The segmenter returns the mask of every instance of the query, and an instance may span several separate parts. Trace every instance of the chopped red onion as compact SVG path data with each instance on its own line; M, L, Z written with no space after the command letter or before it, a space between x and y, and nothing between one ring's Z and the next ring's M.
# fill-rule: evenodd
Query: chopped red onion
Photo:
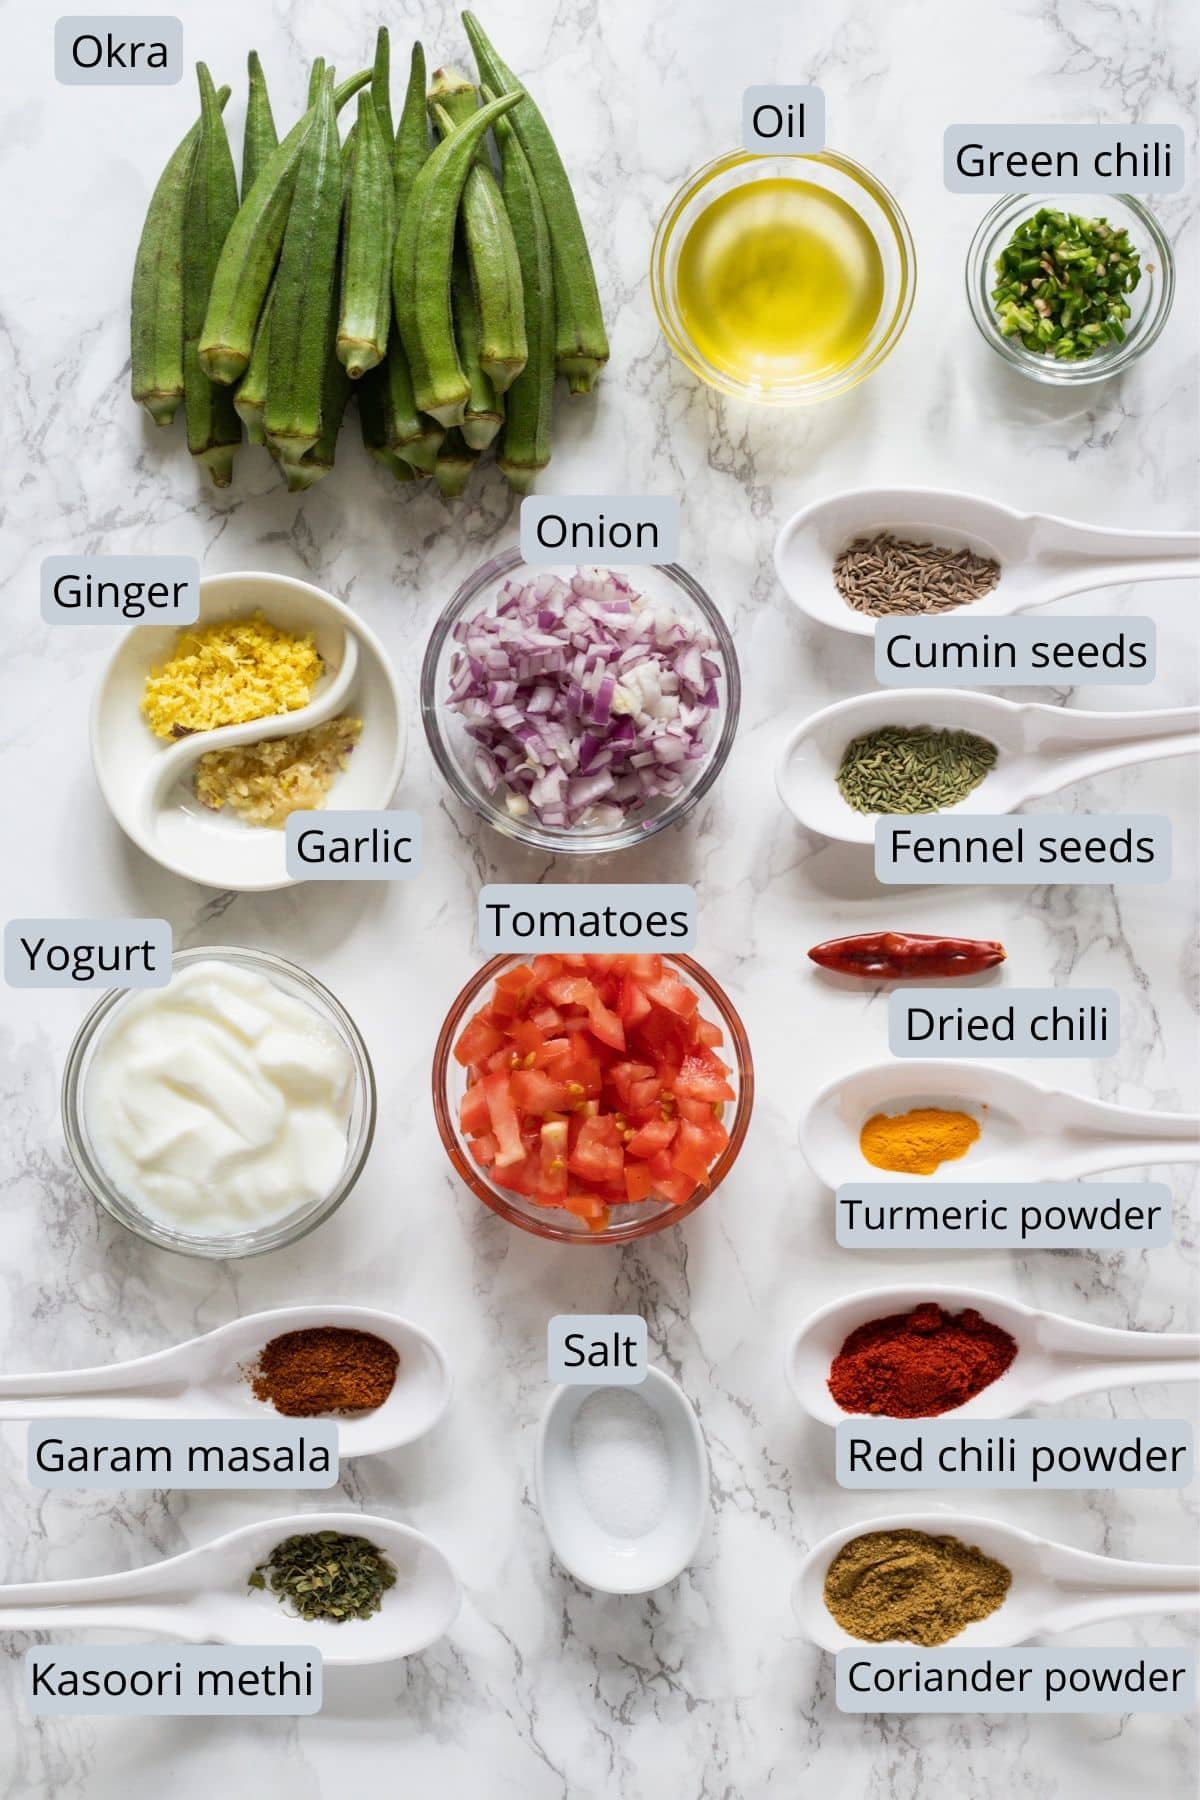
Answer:
M720 664L707 631L661 602L648 602L625 578L608 569L578 569L568 583L549 573L505 579L494 608L455 623L446 703L462 720L475 745L474 771L488 794L497 794L514 818L532 811L543 826L604 831L635 818L653 801L681 793L686 769L704 760L711 717L719 708Z

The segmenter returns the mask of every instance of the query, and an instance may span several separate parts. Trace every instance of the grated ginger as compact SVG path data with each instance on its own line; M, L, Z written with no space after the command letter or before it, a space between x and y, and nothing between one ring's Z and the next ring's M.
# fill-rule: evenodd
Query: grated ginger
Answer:
M150 670L140 707L147 724L156 737L177 739L198 732L296 710L307 704L325 666L310 634L298 638L271 624L260 612L248 617L181 629L169 661Z
M293 735L227 750L206 752L198 761L195 779L196 796L207 808L218 812L228 805L248 824L280 829L293 811L320 808L361 734L362 721L344 716Z

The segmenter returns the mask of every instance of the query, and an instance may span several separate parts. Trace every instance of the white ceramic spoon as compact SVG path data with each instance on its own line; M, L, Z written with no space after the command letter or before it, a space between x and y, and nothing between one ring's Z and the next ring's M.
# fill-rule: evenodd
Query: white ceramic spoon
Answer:
M911 1529L935 1535L950 1535L1003 1563L1012 1572L1012 1584L1002 1605L986 1618L970 1624L946 1646L965 1649L1018 1645L1049 1633L1062 1633L1124 1616L1200 1612L1200 1572L1194 1566L1127 1561L1087 1553L997 1521L955 1511L911 1513L868 1519L830 1534L807 1553L793 1587L793 1609L807 1638L831 1652L872 1647L843 1630L827 1609L823 1595L826 1573L835 1555L849 1541L867 1532Z
M536 1449L535 1484L543 1522L555 1558L577 1581L594 1590L616 1594L643 1594L666 1585L686 1568L697 1551L708 1510L709 1463L705 1443L694 1410L678 1384L652 1365L643 1384L607 1390L586 1384L556 1387L542 1415ZM643 1536L627 1537L605 1529L589 1510L579 1485L571 1434L580 1408L593 1395L604 1391L637 1395L655 1412L663 1432L670 1468L667 1502L661 1520Z
M1034 513L1023 513L968 493L919 487L855 489L809 505L786 522L777 538L775 556L779 580L797 607L822 624L855 635L872 637L878 620L849 608L833 584L834 560L854 539L886 532L901 538L935 543L954 550L967 548L1001 563L1001 579L990 593L960 610L975 616L1004 616L1080 592L1147 580L1176 579L1200 574L1200 533L1122 530Z
M445 1353L430 1335L396 1315L374 1309L342 1305L296 1306L249 1315L167 1349L140 1358L99 1367L50 1373L0 1376L0 1420L62 1418L151 1419L280 1419L279 1412L255 1398L244 1373L269 1341L285 1332L331 1325L371 1333L393 1345L400 1357L395 1385L386 1401L372 1412L338 1417L340 1457L384 1452L410 1443L435 1426L450 1404L451 1379Z
M910 689L861 695L820 710L801 723L786 741L776 772L780 797L802 827L833 839L866 845L874 844L876 815L855 811L842 796L835 778L849 743L861 736L888 725L968 731L994 744L1000 753L991 771L960 803L932 814L912 814L913 821L964 814L1004 815L1072 784L1132 764L1200 751L1200 708L1191 707L1119 713L1068 710L1044 704L1012 702L993 695L954 689Z
M161 751L147 770L139 803L141 829L149 834L156 831L174 788L192 772L202 755L297 734L339 716L357 677L359 660L358 638L348 630L341 633L340 657L334 673L317 684L313 698L303 708L193 734ZM327 669L334 663L333 653L322 653Z
M1047 1086L990 1063L949 1060L896 1060L860 1069L829 1082L811 1102L800 1128L800 1146L814 1173L831 1189L849 1181L928 1184L932 1182L1067 1181L1115 1169L1200 1161L1200 1119L1196 1115L1141 1110L1115 1105ZM981 1136L962 1157L944 1162L932 1176L910 1175L880 1170L866 1161L858 1144L863 1124L877 1112L895 1113L930 1105L969 1112L982 1121Z
M851 1332L870 1321L905 1312L930 1301L955 1314L971 1308L1015 1339L1018 1353L1003 1375L970 1400L938 1416L1007 1419L1036 1405L1059 1402L1098 1391L1145 1382L1200 1381L1200 1335L1115 1329L1098 1326L978 1289L925 1282L918 1286L875 1287L838 1299L813 1312L800 1327L787 1351L786 1372L793 1394L810 1417L833 1426L853 1416L838 1406L827 1386L831 1363Z
M444 1553L421 1533L390 1518L350 1511L321 1511L282 1516L242 1527L202 1546L148 1566L103 1576L0 1586L0 1631L53 1631L97 1628L161 1634L194 1643L313 1645L328 1665L381 1663L421 1652L447 1632L462 1603L459 1580ZM287 1536L329 1529L367 1538L389 1557L397 1572L398 1582L383 1595L380 1611L366 1620L304 1621L271 1593L249 1588L248 1575Z

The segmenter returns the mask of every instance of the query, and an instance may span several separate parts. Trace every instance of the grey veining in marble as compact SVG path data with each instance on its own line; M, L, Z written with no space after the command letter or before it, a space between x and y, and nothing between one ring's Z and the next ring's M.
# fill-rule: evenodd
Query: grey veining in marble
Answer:
M450 517L431 495L402 493L349 442L335 475L304 498L285 496L261 451L244 452L229 494L205 491L175 431L158 435L128 401L126 301L132 253L150 188L191 106L188 90L57 88L49 76L52 11L5 0L5 250L0 286L0 391L3 395L2 915L163 914L181 944L260 943L309 966L345 1000L369 1040L381 1088L381 1126L366 1176L339 1216L293 1250L238 1267L197 1264L148 1251L99 1214L74 1180L59 1131L57 1085L82 996L5 992L0 1037L0 1336L6 1368L49 1368L137 1354L252 1309L298 1298L360 1299L404 1309L448 1344L458 1379L453 1414L426 1443L351 1467L342 1487L349 1501L393 1511L434 1535L457 1562L469 1599L449 1640L403 1666L329 1675L325 1713L299 1721L31 1720L19 1704L20 1643L3 1647L2 1800L200 1800L213 1792L334 1800L380 1788L501 1800L725 1800L828 1792L884 1800L1118 1800L1191 1791L1188 1724L1154 1719L841 1717L833 1705L831 1663L800 1640L787 1600L799 1551L838 1523L887 1511L886 1498L837 1490L831 1436L799 1418L782 1379L783 1346L804 1311L858 1285L947 1274L1107 1324L1195 1329L1197 1243L1187 1171L1171 1171L1181 1211L1174 1248L1140 1256L972 1254L941 1261L838 1250L828 1200L798 1157L796 1119L815 1082L885 1053L886 995L824 985L802 956L816 939L878 924L1002 937L1015 979L1118 987L1126 1038L1115 1059L1055 1065L1063 1084L1142 1107L1196 1105L1195 769L1186 761L1121 772L1051 802L1068 810L1168 810L1178 822L1176 876L1167 888L877 890L845 852L799 833L775 800L770 767L796 716L872 685L869 647L801 622L773 579L773 534L794 507L851 483L922 480L973 487L1009 503L1139 527L1196 523L1196 212L1189 192L1157 208L1178 250L1181 302L1155 352L1125 380L1062 396L1007 373L977 340L962 293L962 260L985 201L943 192L940 136L951 120L1147 118L1194 128L1195 24L1182 0L832 1L485 0L485 22L544 104L576 181L607 301L614 356L593 403L563 401L548 489L677 491L683 502L684 560L726 610L744 659L744 726L723 780L689 824L598 872L601 878L694 881L701 897L701 955L744 1011L761 1083L754 1126L734 1179L684 1227L615 1254L547 1247L487 1216L446 1167L427 1104L430 1050L448 1003L479 960L473 921L480 882L547 879L553 866L488 836L446 798L417 730L399 801L425 816L425 868L418 882L238 897L190 888L143 859L106 816L89 768L86 713L111 634L46 628L37 615L38 562L61 550L190 552L210 571L263 566L307 577L349 600L384 637L411 703L429 625L461 577L517 534L512 502L494 474ZM746 84L816 80L828 94L829 141L870 166L901 199L918 245L919 293L909 332L882 372L839 402L808 413L757 412L710 395L673 361L656 331L645 278L651 234L668 196L691 169L734 144ZM657 1357L694 1399L711 1450L713 1519L693 1569L662 1594L621 1600L585 1592L550 1561L530 1474L551 1312L641 1310ZM34 1491L23 1477L23 1432L6 1426L0 1451L0 1578L124 1569L276 1508L269 1494L117 1495ZM398 62L418 30L434 65L468 56L453 5L421 0L371 8L336 0L176 0L189 52L237 84L251 44L261 51L281 118L299 106L309 57L356 67L386 17ZM962 1503L1112 1555L1184 1560L1195 1554L1193 1495L970 1495ZM1063 603L1153 614L1162 676L1132 703L1119 688L1056 696L1067 705L1179 704L1196 698L1196 591L1181 582ZM1080 1403L1090 1415L1176 1416L1183 1394L1145 1387ZM1179 1645L1176 1622L1138 1621L1105 1630L1106 1641Z

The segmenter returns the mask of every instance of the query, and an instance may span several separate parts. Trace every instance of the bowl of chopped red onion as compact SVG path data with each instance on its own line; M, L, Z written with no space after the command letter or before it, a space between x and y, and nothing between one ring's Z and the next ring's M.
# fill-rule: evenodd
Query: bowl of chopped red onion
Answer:
M734 644L724 620L704 590L678 565L646 565L626 570L531 566L511 550L485 564L463 583L437 622L425 654L421 680L421 715L434 759L457 797L505 836L541 850L565 854L609 852L636 844L686 816L716 781L733 743L740 705L740 680Z

